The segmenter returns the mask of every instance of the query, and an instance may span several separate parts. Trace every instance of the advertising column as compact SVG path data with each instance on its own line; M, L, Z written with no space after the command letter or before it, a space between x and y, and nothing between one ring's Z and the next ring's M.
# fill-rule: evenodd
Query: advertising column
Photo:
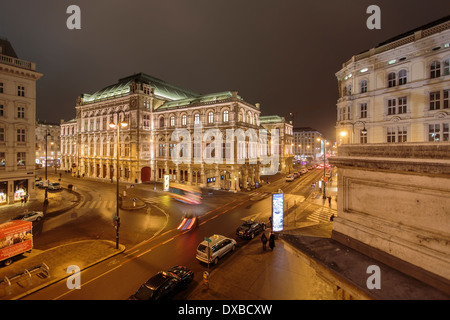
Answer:
M272 196L272 221L273 226L272 229L274 232L278 232L283 230L283 224L284 202L284 194L282 193L274 193Z

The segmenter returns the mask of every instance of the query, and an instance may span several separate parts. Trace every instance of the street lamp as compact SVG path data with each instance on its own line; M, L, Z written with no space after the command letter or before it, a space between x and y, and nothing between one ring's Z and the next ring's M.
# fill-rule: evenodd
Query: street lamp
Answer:
M45 188L45 192L44 205L48 205L48 188L47 171L47 152L48 154L47 148L48 144L47 142L48 138L46 137L50 136L49 130L47 129L46 128L45 139L45 178L47 186Z
M352 132L351 143L353 143L354 132L354 128L356 124L362 124L363 126L363 130L360 132L364 135L368 134L367 133L367 130L365 126L367 124L363 121L357 120L359 121L357 121L353 123L348 123L352 125ZM340 134L341 138L345 138L347 135L347 131L344 130L340 132Z
M323 199L327 198L326 197L325 183L326 165L326 148L327 140L325 139L317 138L317 141L323 141L324 145L324 154L323 156L324 160L324 164L323 181Z
M119 228L120 224L119 213L119 160L120 132L120 127L124 128L128 126L128 123L124 121L124 120L120 122L120 126L119 123L119 113L123 113L125 119L125 115L123 111L120 111L116 113L117 117L117 124L115 124L112 120L109 125L111 129L117 128L117 153L116 174L117 187L116 192L116 215L115 219L117 224L116 227L116 249L120 248L119 247Z

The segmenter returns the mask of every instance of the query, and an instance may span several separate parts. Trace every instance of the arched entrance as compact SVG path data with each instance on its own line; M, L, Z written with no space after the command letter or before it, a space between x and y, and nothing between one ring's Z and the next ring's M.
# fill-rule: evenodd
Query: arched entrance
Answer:
M143 167L141 170L141 179L142 183L150 181L151 175L151 168L149 167Z

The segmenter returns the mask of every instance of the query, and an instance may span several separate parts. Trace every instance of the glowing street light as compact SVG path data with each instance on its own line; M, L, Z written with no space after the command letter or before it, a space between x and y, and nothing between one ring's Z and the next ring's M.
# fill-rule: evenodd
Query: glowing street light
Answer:
M125 120L122 120L118 126L119 120L119 113L123 113L125 119L125 115L123 111L116 112L117 116L117 124L115 124L112 120L109 125L111 129L117 128L117 152L116 173L116 180L117 184L116 197L116 217L115 217L117 225L116 226L116 249L118 249L119 245L119 228L120 224L119 213L119 157L120 136L120 127L125 128L129 125L128 124Z

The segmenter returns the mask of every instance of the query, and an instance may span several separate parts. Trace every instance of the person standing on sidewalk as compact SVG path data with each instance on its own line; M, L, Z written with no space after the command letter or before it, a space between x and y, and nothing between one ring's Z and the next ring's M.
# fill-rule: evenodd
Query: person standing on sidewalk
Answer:
M267 238L264 232L263 231L261 238L261 240L263 247L264 252L266 249Z
M271 249L272 251L275 246L275 237L273 232L271 230L269 238L269 246Z

